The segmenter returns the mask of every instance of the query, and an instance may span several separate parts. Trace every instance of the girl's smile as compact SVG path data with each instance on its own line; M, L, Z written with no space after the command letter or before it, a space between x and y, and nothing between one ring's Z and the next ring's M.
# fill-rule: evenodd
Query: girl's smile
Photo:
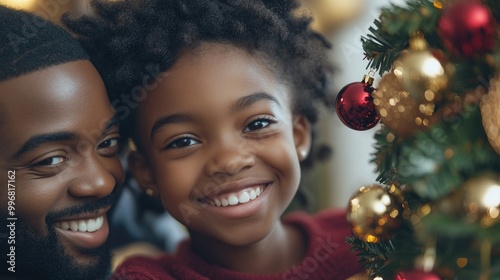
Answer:
M215 216L226 219L242 219L256 214L259 210L263 209L263 204L267 204L269 197L269 193L272 192L272 181L264 179L254 178L249 177L244 179L226 183L218 187L221 191L195 198L196 202L202 203L202 207L206 207L206 210Z

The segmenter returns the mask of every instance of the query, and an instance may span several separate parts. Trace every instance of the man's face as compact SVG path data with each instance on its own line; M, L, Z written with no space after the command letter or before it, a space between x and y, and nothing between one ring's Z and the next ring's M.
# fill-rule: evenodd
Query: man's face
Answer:
M60 279L95 279L104 278L109 270L110 254L105 245L109 230L106 213L114 201L118 185L123 181L123 172L118 156L118 123L108 99L101 79L94 67L87 61L77 61L51 67L8 80L0 82L0 157L0 227L2 266L1 274L13 277L26 277ZM15 273L7 270L15 264Z

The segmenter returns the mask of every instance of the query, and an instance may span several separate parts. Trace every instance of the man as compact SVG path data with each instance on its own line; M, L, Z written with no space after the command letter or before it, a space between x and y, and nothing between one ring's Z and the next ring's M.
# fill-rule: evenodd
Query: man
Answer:
M105 88L101 78L78 43L63 29L35 15L0 6L0 202L0 254L1 262L0 279L104 279L109 275L111 254L106 245L109 229L106 214L115 200L118 188L123 179L123 172L118 156L118 120L107 98Z

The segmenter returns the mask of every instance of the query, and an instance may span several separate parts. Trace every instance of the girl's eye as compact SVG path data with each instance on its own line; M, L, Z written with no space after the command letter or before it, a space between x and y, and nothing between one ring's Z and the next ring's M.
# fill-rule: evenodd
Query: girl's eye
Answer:
M65 158L61 156L53 156L55 157L50 157L34 164L33 166L45 167L49 167L58 165L66 161L66 158Z
M257 130L265 128L272 124L276 122L274 120L266 118L262 118L255 120L250 123L245 127L244 132L248 132Z
M166 149L178 148L182 148L194 145L198 143L198 141L192 138L188 137L181 137L183 138L179 138L170 143L166 146Z
M111 138L113 139L108 139L99 144L98 148L109 148L114 147L118 145L118 139L116 138Z

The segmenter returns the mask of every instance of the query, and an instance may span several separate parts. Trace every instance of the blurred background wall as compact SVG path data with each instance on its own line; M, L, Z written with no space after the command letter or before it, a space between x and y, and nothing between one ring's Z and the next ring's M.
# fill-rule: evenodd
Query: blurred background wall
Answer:
M334 112L325 112L320 125L319 137L321 143L329 143L333 149L333 153L329 161L318 165L312 172L307 173L304 179L308 187L310 186L314 194L315 210L331 207L346 207L349 199L362 185L376 183L375 165L370 162L374 148L373 135L380 126L378 125L370 130L364 131L355 131L342 124ZM379 15L381 8L393 3L399 5L404 4L403 0L309 0L303 0L304 5L311 11L315 19L314 27L325 35L334 44L330 55L337 69L334 80L336 92L349 83L361 81L364 75L370 71L366 68L368 61L364 60L364 55L360 38L368 34L368 29ZM380 77L375 75L375 85Z

